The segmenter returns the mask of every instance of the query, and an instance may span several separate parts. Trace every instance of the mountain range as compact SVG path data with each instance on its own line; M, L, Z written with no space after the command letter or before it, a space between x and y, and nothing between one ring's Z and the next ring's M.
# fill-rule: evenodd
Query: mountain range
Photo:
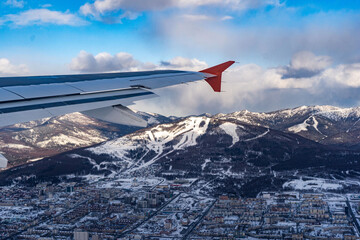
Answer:
M122 125L113 124L89 117L80 113L73 113L57 117L47 118L36 121L0 128L0 153L3 153L9 160L9 167L17 166L29 162L38 160L42 158L51 156L74 149L86 147L122 136L140 129L139 127L133 127ZM176 117L167 117L157 114L141 112L136 113L147 121L149 126L173 121Z
M333 190L340 191L360 190L358 180L360 173L359 125L360 108L341 108L329 106L301 107L265 113L258 113L243 111L225 114L193 116L182 118L161 118L163 122L159 121L153 126L130 133L91 147L77 149L4 171L0 173L0 183L5 184L12 183L14 179L28 183L49 180L68 175L85 176L89 174L109 178L120 174L132 177L140 176L144 177L159 176L166 178L199 178L198 184L194 187L200 193L214 195L229 193L244 196L255 196L261 191L273 190L335 186ZM153 121L160 115L143 114Z

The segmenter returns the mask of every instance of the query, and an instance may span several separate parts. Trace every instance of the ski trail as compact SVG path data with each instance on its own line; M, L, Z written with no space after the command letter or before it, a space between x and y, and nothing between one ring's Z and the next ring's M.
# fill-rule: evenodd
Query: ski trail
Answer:
M348 133L351 129L352 128L360 121L360 117L350 128L346 130L346 133Z
M240 140L238 135L236 131L236 130L238 126L239 125L235 125L237 124L227 122L227 123L222 124L220 127L226 134L231 136L232 138L232 145L229 146L230 149L236 143Z
M210 118L194 118L196 117L190 119L190 122L185 122L185 127L177 129L176 128L174 132L168 133L160 131L154 133L151 131L147 131L148 138L150 142L145 146L150 150L157 152L156 156L151 159L148 162L141 164L140 160L136 163L140 163L128 170L129 172L133 172L143 168L149 166L154 163L159 159L168 155L176 150L183 149L187 147L193 146L197 144L196 139L200 136L206 133L208 126L210 122ZM165 147L167 143L173 140L180 135L181 137L180 141L170 149ZM169 150L168 152L165 151ZM204 123L204 125L201 124Z
M327 135L323 134L318 128L318 122L314 116L311 117L314 123L312 126L313 126L315 130L325 137L327 137Z
M270 129L267 129L267 131L255 137L248 139L244 140L245 142L252 141L265 136L266 135L270 132Z

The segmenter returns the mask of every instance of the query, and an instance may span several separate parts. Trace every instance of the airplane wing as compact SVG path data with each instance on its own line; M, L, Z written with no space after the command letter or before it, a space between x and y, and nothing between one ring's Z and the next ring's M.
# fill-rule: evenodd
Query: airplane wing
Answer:
M74 112L80 112L93 117L112 122L122 124L145 127L146 122L125 106L133 104L136 101L157 96L151 91L155 89L190 82L201 80L206 80L217 93L221 91L221 73L235 62L229 61L208 69L199 72L167 70L136 72L108 73L69 75L40 76L18 77L4 77L0 78L0 126L5 126L37 119L56 116Z

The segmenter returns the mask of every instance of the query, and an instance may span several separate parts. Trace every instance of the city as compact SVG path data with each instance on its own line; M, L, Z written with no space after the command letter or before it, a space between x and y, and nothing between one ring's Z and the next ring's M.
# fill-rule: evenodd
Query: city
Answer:
M221 195L217 197L203 196L196 194L193 187L199 179L181 179L169 180L158 178L136 178L128 179L122 175L115 178L103 178L89 183L68 181L56 184L40 183L35 186L2 187L0 196L0 233L1 239L160 239L284 239L359 239L360 194L345 194L307 191L262 192L255 198L241 198L231 195Z

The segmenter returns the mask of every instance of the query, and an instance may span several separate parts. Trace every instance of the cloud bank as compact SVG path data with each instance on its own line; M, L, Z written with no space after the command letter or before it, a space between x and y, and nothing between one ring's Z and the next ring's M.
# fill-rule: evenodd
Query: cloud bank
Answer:
M138 70L141 64L139 61L135 60L131 54L121 52L114 55L104 52L100 53L95 56L85 51L81 51L77 57L73 58L70 64L70 69L75 71L84 72L98 72L121 71L134 71Z
M288 59L294 54L305 50L332 56L333 60L346 63L360 61L360 49L357 44L360 40L360 34L359 30L360 19L358 14L351 12L324 12L310 14L305 18L293 17L298 14L298 10L283 8L278 7L266 12L258 12L256 17L242 20L242 16L236 13L231 16L234 20L223 21L224 17L204 11L191 13L178 12L169 14L158 14L152 18L149 30L146 34L150 34L155 42L161 40L166 47L179 49L181 51L198 55L210 54L246 62L250 59L260 58L268 63L284 61L284 59ZM298 74L294 71L289 76Z
M27 74L29 71L27 66L23 64L17 65L12 64L8 59L4 58L0 58L0 76L4 76L19 75Z
M225 9L227 11L244 11L244 10L260 8L271 5L280 5L277 0L150 0L152 1L144 0L96 0L92 3L86 3L80 7L80 12L85 16L90 16L97 20L109 23L120 23L126 18L131 20L135 19L144 12L160 12L168 10L181 11L192 11L201 8L209 7ZM227 20L232 19L232 16L222 16L221 20Z
M328 56L317 56L311 52L307 51L303 51L295 54L290 62L289 66L283 68L283 73L282 79L291 78L302 78L311 77L316 75L327 68L332 64L332 58Z
M128 53L122 52L112 55L110 53L104 52L94 55L83 50L74 58L73 58L70 64L70 69L74 71L83 72L101 72L124 71L132 71L149 70L170 69L193 70L195 71L207 68L207 64L204 62L197 59L191 59L180 57L176 57L168 61L163 61L159 64L142 62L135 59L132 55Z
M87 3L80 7L80 11L85 15L92 15L94 16L103 15L107 13L121 10L128 11L133 11L137 12L162 10L170 8L192 8L204 6L213 6L225 8L229 8L235 10L241 10L245 9L258 8L264 6L271 5L275 5L279 3L274 0L207 0L150 0L152 1L144 0L97 0L93 3Z

